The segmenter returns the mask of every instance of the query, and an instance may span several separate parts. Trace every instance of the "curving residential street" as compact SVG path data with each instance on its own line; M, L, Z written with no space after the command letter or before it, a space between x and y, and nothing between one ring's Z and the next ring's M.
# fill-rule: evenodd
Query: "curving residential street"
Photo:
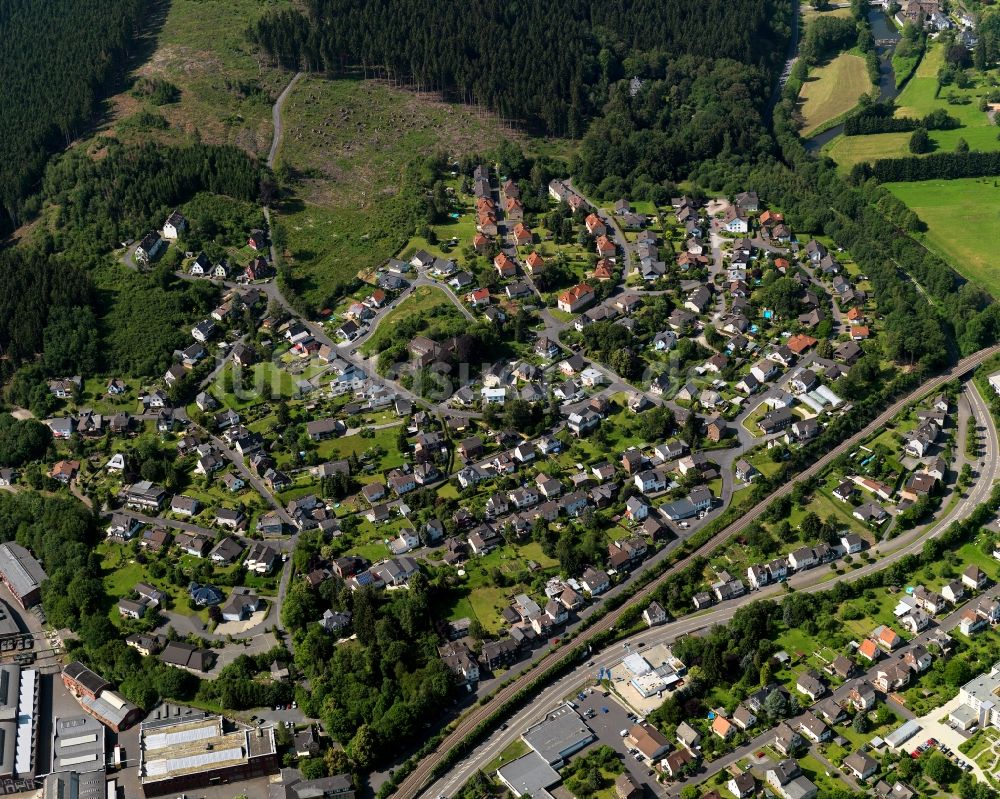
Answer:
M996 427L984 401L970 380L965 386L964 395L970 403L977 419L985 419L987 434L983 459L987 466L972 489L937 520L909 531L887 543L877 545L872 551L878 556L874 561L836 578L843 581L853 581L888 566L906 556L920 551L926 540L937 537L952 523L965 518L979 504L987 498L994 483L1000 479L1000 441ZM429 788L431 796L453 796L470 777L515 740L526 727L538 721L563 701L563 697L586 682L591 682L598 667L609 668L619 663L628 652L617 644L593 655L593 661L578 667L545 690L538 699L509 719L507 728L497 732ZM705 612L693 614L662 626L648 629L626 640L631 650L662 643L670 643L681 637L712 626L728 622L741 606L759 599L781 597L786 589L779 585L773 585ZM810 593L829 589L835 576L830 571L815 569L793 575L787 583L798 592ZM713 762L698 777L699 781L711 776L746 754L760 748L762 741L755 739L753 743ZM652 783L661 796L676 796L684 784L674 783L667 787ZM957 611L939 623L942 629L959 616ZM958 441L955 450L964 453L964 441ZM964 462L964 454L959 454L956 459Z

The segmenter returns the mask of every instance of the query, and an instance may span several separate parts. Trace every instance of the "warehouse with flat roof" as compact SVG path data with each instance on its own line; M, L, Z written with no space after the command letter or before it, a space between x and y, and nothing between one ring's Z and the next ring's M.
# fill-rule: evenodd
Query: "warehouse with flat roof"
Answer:
M19 665L0 665L0 777L11 777L20 778L34 776L37 745L37 720L39 697L39 673L34 669L22 669Z
M104 770L106 761L105 754L105 727L95 718L87 714L55 719L52 740L52 771L56 772L67 771L84 772Z
M566 703L546 716L544 720L526 730L521 737L524 742L551 766L558 768L562 766L565 760L595 739L595 735L576 711Z
M533 799L545 799L551 796L547 790L560 782L560 775L537 752L530 752L508 763L496 772L498 778L516 797L529 796Z
M257 778L278 772L279 766L273 727L251 727L220 716L206 715L176 719L160 719L144 721L140 726L139 775L144 795L148 797L182 793L199 788Z

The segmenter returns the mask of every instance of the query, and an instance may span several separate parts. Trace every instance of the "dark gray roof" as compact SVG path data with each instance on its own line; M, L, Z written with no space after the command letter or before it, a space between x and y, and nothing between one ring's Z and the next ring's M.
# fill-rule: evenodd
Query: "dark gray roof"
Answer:
M8 542L0 545L0 572L19 597L23 597L36 589L47 579L47 575L41 565L30 553L27 549L14 542Z

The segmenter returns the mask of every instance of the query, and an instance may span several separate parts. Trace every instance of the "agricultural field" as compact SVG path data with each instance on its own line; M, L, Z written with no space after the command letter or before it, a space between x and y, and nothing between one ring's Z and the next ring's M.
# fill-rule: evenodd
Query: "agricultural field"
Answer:
M993 178L958 179L885 184L888 189L914 211L928 228L922 237L925 244L945 258L952 267L965 277L981 286L995 296L1000 296L1000 273L996 269L994 243L1000 239L1000 181Z
M997 136L1000 131L979 108L980 98L991 89L989 82L996 79L993 72L979 75L974 85L966 90L953 85L941 88L940 94L936 96L938 72L944 63L944 51L941 45L931 43L924 58L913 76L896 100L897 116L911 116L920 118L937 109L942 109L962 122L962 126L953 130L930 131L929 135L936 151L953 151L959 139L964 139L972 150L992 151L1000 148ZM909 133L886 133L861 136L839 136L824 148L824 153L832 157L844 171L848 171L854 164L886 157L900 157L909 155ZM970 100L964 104L950 104L947 99L949 95Z
M296 197L280 206L278 219L285 234L296 288L311 302L321 307L342 286L396 254L409 242L415 223L413 200L401 193L405 168L415 155L443 151L453 157L480 151L494 140L496 133L488 116L473 109L444 103L432 97L370 81L308 79L301 80L287 100L283 115L285 131L275 166L293 182Z
M806 138L824 125L850 111L857 103L859 96L869 91L872 86L864 59L852 53L841 53L827 63L812 70L803 84L800 94L801 110L805 123L801 133Z

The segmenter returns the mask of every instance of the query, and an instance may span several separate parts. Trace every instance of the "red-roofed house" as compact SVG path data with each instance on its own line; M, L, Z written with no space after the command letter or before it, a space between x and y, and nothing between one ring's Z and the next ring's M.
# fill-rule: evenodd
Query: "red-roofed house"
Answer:
M508 220L514 222L519 222L523 220L523 206L520 200L516 198L507 198L505 205L505 215Z
M598 237L596 244L597 255L602 258L614 257L616 254L616 245L606 236L603 235Z
M472 245L476 252L480 254L487 252L491 243L491 239L482 233L477 232L472 241Z
M505 278L515 277L517 271L516 262L505 253L500 253L494 260L494 265L500 277Z
M533 275L539 274L544 269L545 259L536 252L532 252L526 259L526 266L529 273Z
M479 288L466 295L466 301L474 307L480 307L490 304L490 291L486 288Z
M606 228L599 216L595 213L591 213L586 218L585 223L588 233L592 236L604 236L606 233Z
M532 231L520 222L515 225L512 235L514 241L516 245L521 246L529 244L533 241Z
M804 334L798 334L789 338L787 345L796 355L800 355L805 351L817 344L817 339Z
M565 291L559 295L557 303L559 310L569 313L573 313L589 305L594 299L594 292L592 288L585 283L581 283Z
M850 334L852 339L856 341L868 339L870 331L868 326L860 325L862 326L852 326Z
M898 647L902 642L901 638L891 627L884 625L879 628L875 637L876 642L885 649L891 651Z
M606 259L600 259L597 263L592 276L597 280L602 281L608 281L614 279L614 264L610 261Z
M861 655L868 660L874 662L880 657L881 653L876 643L871 639L866 639L860 643L859 650L858 650Z
M727 719L722 716L716 716L712 724L712 732L724 741L729 739L736 731L733 725Z

